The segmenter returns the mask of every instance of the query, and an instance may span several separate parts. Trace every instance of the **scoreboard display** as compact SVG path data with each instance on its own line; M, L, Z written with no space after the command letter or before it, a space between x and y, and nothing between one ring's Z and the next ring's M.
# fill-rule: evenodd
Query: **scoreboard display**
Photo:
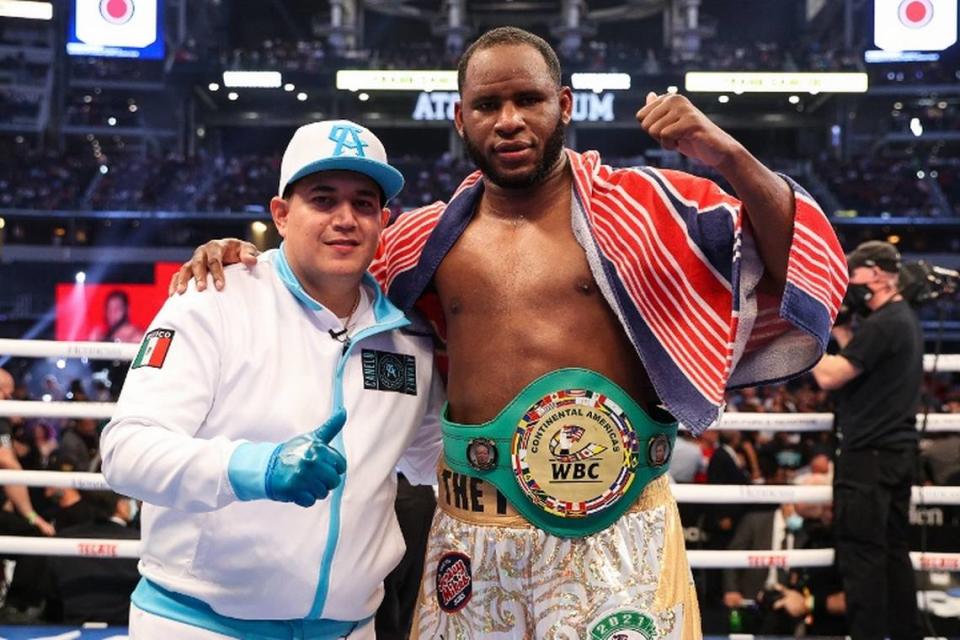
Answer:
M162 59L164 55L163 20L163 0L72 0L66 49L69 55L114 57L142 59Z

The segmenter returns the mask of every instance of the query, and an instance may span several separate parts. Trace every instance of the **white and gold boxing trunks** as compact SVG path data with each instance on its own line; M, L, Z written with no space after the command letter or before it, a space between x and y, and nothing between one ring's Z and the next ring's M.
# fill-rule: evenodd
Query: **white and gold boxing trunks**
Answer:
M453 423L446 408L441 415L444 455L439 471L439 508L431 530L413 637L425 640L615 640L694 639L700 637L699 613L677 508L665 474L678 428L674 419L655 420L620 387L595 371L570 368L552 371L529 384L489 422L474 425Z
M671 639L694 640L702 637L697 597L687 561L679 514L665 475L651 481L628 511L609 528L584 538L556 537L532 526L489 483L457 474L441 466L439 508L432 526L412 638L423 640L635 640Z

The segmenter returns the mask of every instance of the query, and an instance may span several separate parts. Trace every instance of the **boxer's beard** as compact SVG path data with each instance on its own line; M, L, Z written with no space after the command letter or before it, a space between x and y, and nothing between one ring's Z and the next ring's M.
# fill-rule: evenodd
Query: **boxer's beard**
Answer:
M463 138L465 148L470 158L481 171L485 177L498 186L505 189L524 189L540 184L556 164L563 150L565 131L565 126L562 119L558 117L556 126L544 144L540 158L533 170L521 175L507 176L497 172L492 162L479 146L471 140L465 128Z

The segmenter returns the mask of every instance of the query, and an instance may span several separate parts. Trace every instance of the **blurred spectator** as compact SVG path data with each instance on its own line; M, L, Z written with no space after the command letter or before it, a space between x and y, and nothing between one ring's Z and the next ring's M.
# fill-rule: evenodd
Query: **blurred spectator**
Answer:
M940 434L929 434L919 442L924 484L944 485L948 482L948 478L960 474L960 434L954 433L944 433Z
M50 536L54 535L54 528L34 510L27 488L21 485L4 485L4 491L8 499L15 509L16 513L0 510L0 535L35 535L39 534ZM8 418L0 417L0 469L9 470L21 470L22 467L13 447L13 435L11 431L11 422ZM0 400L11 399L15 386L12 375L4 369L0 369Z
M51 611L48 596L51 590L50 577L51 560L45 556L25 555L16 560L14 575L9 587L7 605L1 616L5 621L13 623L36 623L41 617L59 619L59 614L55 606ZM59 532L68 527L79 525L92 521L94 514L89 502L82 499L81 492L71 487L50 487L42 489L44 497L53 505L47 514ZM69 472L78 470L72 460L55 452L52 456L48 470Z
M738 449L742 440L741 432L733 430L718 430L719 444L712 453L707 467L706 480L707 484L742 485L751 484L750 475L746 468L745 458ZM707 549L727 549L739 520L744 510L744 504L712 504L703 509L703 526L707 539ZM713 594L720 592L721 575L716 572L707 572L707 592Z
M902 158L888 158L873 154L842 161L826 161L818 167L820 174L826 178L832 192L840 201L844 209L855 211L858 216L911 216L952 215L952 212L943 212L938 208L933 186L913 155L908 155Z
M62 608L62 622L69 624L79 624L91 622L103 622L113 625L126 625L129 614L130 597L140 578L136 559L104 559L93 557L76 556L60 558L50 565L53 587L53 599L59 601ZM131 500L109 491L84 491L82 501L88 504L92 514L91 521L62 529L57 537L72 538L124 539L135 540L139 538L139 531L129 526L134 519Z
M32 434L33 448L37 452L39 464L37 468L47 468L50 457L57 449L59 445L55 431L50 425L45 422L39 422L33 425Z
M801 446L801 435L784 431L777 431L772 434L772 439L760 447L757 456L767 456L776 461L777 467L783 471L783 476L779 483L791 482L796 472L802 465L804 461Z
M70 487L48 487L44 490L47 498L53 502L54 508L52 519L58 530L74 526L91 521L93 514L89 502L82 500L82 494L78 489ZM76 462L67 455L58 452L52 456L48 470L62 472L73 472L78 471Z
M76 418L69 421L65 430L61 433L59 450L64 457L74 461L77 471L97 471L100 465L98 422L92 418Z
M728 546L732 550L788 550L800 546L796 538L802 534L803 518L797 514L793 504L746 513L738 523L734 534ZM723 569L724 605L731 609L739 609L758 600L764 591L774 590L776 586L787 582L786 569L771 567L767 569ZM760 613L745 618L744 631L763 631Z
M797 637L816 636L845 636L847 632L846 617L846 600L840 575L835 564L829 567L791 569L785 582L775 586L769 601L761 603L761 608L765 613L761 628L762 632L792 634ZM797 505L795 512L804 518L801 531L794 540L794 548L813 549L834 547L832 531L832 505ZM832 481L826 477L814 478L810 476L811 483L829 485ZM817 511L809 509L815 506Z
M674 482L681 483L691 483L695 481L696 476L702 465L702 451L688 431L680 431L676 440L674 449L671 455L670 466L668 472Z
M746 387L738 390L732 394L728 401L728 410L736 412L765 412L764 404L759 395L759 390L754 387Z
M115 148L104 150L94 157L81 147L66 153L44 153L13 147L0 162L0 206L31 209L220 211L262 212L276 188L279 169L279 154L268 149L254 153L224 154L201 149L191 158L175 150L158 153L126 153L118 142ZM960 159L931 156L921 167L915 153L889 157L878 154L858 156L842 161L826 157L817 163L817 172L845 211L861 216L960 216ZM446 152L432 157L406 156L393 160L408 180L404 190L390 205L395 214L448 197L458 185L475 167L470 162ZM737 402L743 411L769 410L775 404L792 411L789 395L763 396L767 406L753 404L755 392L749 391ZM794 172L808 170L794 159L771 158L772 165ZM709 169L681 162L677 168L715 179L719 177ZM636 166L646 161L643 157L607 158L613 166ZM930 126L960 127L960 108L955 116L929 121ZM949 202L954 209L945 209L943 202ZM66 242L60 235L51 241Z

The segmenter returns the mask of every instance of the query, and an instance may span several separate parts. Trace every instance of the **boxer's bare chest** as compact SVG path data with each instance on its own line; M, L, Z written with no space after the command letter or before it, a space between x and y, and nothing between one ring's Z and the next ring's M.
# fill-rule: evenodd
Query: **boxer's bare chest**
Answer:
M617 317L606 302L590 270L585 253L572 232L569 204L509 219L484 214L482 207L438 269L434 281L446 316L450 368L447 386L452 420L473 423L490 419L530 382L549 371L566 367L584 367L603 374L626 389L642 406L652 399L647 376Z

